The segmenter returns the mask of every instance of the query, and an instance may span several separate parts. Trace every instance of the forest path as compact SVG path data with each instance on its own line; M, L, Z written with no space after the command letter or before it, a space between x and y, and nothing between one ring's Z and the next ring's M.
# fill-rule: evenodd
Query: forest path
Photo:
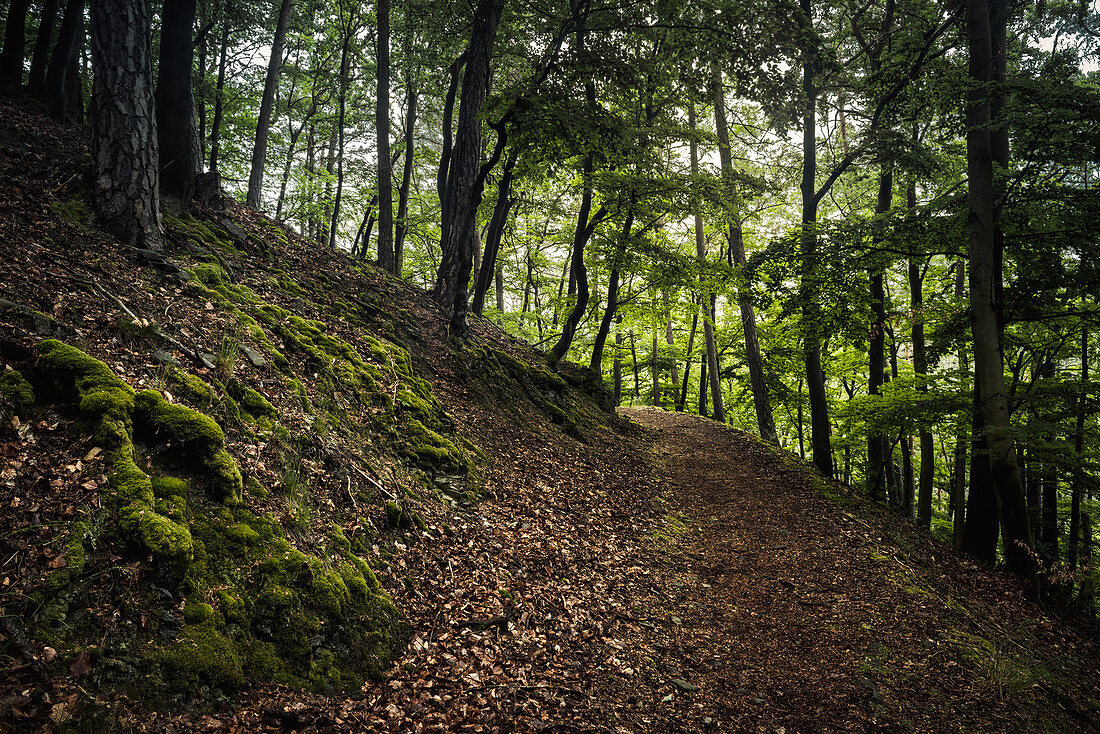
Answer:
M1030 691L1046 683L1031 676L1025 662L1013 662L1014 651L999 651L996 615L968 608L967 592L949 588L941 564L958 562L951 552L882 512L876 517L840 494L829 496L811 469L746 435L699 417L649 409L632 409L624 413L653 431L663 456L670 507L690 529L672 541L669 555L673 612L682 623L678 642L686 665L696 666L686 677L701 689L698 695L720 730L783 732L850 731L1046 731L1051 722L1039 713L1044 705ZM1068 722L1084 723L1072 705L1060 712Z

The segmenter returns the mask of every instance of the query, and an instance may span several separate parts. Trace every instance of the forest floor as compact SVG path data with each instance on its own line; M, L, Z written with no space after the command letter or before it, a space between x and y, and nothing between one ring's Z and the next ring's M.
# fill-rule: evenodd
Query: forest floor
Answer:
M1094 639L1044 614L1012 578L961 558L942 544L839 485L827 484L805 464L746 435L703 418L650 408L621 409L633 424L586 446L576 442L514 443L491 483L497 494L455 529L455 536L405 548L398 565L410 582L393 593L415 631L411 644L382 682L366 685L362 699L325 698L278 686L242 692L220 716L156 715L143 723L151 730L602 732L607 733L901 731L934 732L1100 732L1100 652Z

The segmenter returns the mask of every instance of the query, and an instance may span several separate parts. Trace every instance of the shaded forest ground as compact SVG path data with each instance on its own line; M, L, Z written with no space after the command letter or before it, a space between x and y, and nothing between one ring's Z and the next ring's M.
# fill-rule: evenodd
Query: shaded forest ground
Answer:
M0 345L6 362L30 361L44 335L79 344L134 386L164 386L160 350L212 385L225 366L209 370L180 349L217 356L228 336L260 350L191 282L197 264L213 264L267 302L314 320L366 354L370 334L406 343L415 374L429 382L455 431L482 451L483 497L474 504L423 489L422 476L394 446L338 424L319 432L317 417L368 420L355 412L319 415L318 405L337 405L340 394L318 378L317 366L292 354L287 370L302 379L305 401L273 366L232 359L233 376L264 395L298 441L299 471L310 476L308 498L289 494L271 435L220 412L228 449L246 474L246 505L276 519L296 548L316 549L323 528L333 523L364 537L364 554L408 624L409 640L380 678L351 693L313 693L282 684L200 688L149 710L103 661L36 637L35 610L20 604L67 564L67 527L96 516L105 476L83 428L65 405L39 404L31 420L11 424L2 437L0 612L0 730L231 731L464 731L657 732L682 731L1091 731L1100 719L1100 650L1082 633L1044 615L1007 576L960 560L951 550L746 435L694 417L638 408L618 417L600 411L581 371L565 365L558 376L541 373L537 353L482 320L464 347L446 338L439 311L423 293L286 233L241 208L169 224L169 261L143 265L87 225L87 159L81 137L6 103L0 114ZM175 604L153 609L141 591L152 583L144 560L99 547L80 577L107 641L124 622L144 625L146 612L178 617ZM395 521L384 506L395 495L420 522ZM508 373L484 358L489 348L518 360ZM130 319L150 317L170 343Z

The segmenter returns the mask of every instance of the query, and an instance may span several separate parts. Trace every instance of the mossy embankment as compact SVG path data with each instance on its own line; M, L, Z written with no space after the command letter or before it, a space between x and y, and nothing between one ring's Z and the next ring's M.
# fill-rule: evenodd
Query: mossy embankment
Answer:
M39 535L46 549L22 599L4 598L5 611L18 616L28 649L52 649L49 671L84 691L64 716L100 716L94 693L115 690L155 704L207 706L242 686L273 682L321 691L357 691L364 681L377 676L405 644L406 627L386 588L407 582L390 563L396 543L415 543L452 530L439 516L476 509L497 458L474 445L478 434L443 404L458 391L470 389L485 403L478 408L502 421L539 423L568 441L583 441L610 421L603 387L574 365L552 370L533 352L502 335L462 343L450 340L430 317L435 307L426 295L335 253L324 253L324 267L302 267L314 247L266 220L222 212L168 222L170 258L156 267L83 255L96 266L73 281L73 291L59 307L31 297L0 312L10 335L0 340L0 404L5 428L50 425L55 472L76 471L82 497L54 496L45 525L19 525L3 542ZM80 222L59 218L78 243L99 236ZM43 485L16 478L28 498ZM33 458L37 448L26 441L20 449Z

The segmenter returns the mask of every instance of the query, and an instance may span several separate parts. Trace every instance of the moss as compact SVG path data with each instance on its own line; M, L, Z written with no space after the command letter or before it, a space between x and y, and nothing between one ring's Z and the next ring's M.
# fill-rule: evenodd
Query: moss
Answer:
M36 400L32 386L25 380L20 372L15 370L8 370L0 374L0 398L13 409L15 414L20 414L27 410Z
M167 378L174 394L181 399L193 406L199 408L206 408L214 404L217 399L215 392L207 383L197 376L176 367L171 367L168 371Z
M232 541L246 546L256 544L260 538L259 534L249 525L245 523L236 523L226 528L225 534L228 539Z
M224 434L221 428L208 416L183 406L169 403L158 392L146 390L135 397L135 423L158 442L174 447L176 455L188 456L197 452L206 471L207 484L213 497L227 504L240 504L243 490L243 481L235 460L223 449Z
M139 502L135 502L122 508L119 519L120 527L129 537L139 539L141 543L153 556L158 572L173 585L183 579L193 558L192 538L189 529L185 526L157 513L153 507Z
M202 623L212 619L214 614L213 608L210 604L204 603L190 603L185 606L183 614L186 623L194 625Z
M214 287L221 286L225 286L226 282L224 271L219 265L210 263L202 263L193 265L190 269L192 279L204 285Z
M153 658L166 668L174 687L190 690L196 689L203 685L210 685L230 689L239 688L245 681L241 657L237 647L217 630L211 618L201 623L186 625L177 640L172 645L157 652Z
M114 374L107 365L76 348L51 339L40 342L38 364L39 368L60 382L60 388L78 399L81 411L94 417L102 416L128 421L134 407L134 391Z
M224 621L228 624L234 624L243 627L247 627L250 622L250 618L247 612L246 605L242 597L229 590L221 589L217 593L220 610L223 616Z

